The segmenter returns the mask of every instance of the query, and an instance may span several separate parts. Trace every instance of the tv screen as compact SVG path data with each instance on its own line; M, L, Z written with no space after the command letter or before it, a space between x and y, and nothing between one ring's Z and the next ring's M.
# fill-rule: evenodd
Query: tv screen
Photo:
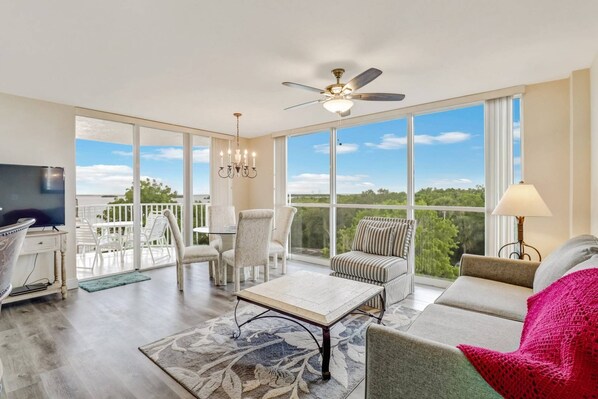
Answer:
M65 198L64 169L60 167L0 164L0 226L14 224L21 218L36 218L36 223L31 227L57 226L65 224Z

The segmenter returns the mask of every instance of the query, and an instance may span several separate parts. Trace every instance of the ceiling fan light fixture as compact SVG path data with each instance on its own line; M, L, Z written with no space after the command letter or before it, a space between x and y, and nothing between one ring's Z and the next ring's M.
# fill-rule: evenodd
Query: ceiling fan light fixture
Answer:
M324 108L330 112L335 113L343 113L351 109L353 105L353 101L347 99L341 98L334 98L336 99L331 99L323 103Z

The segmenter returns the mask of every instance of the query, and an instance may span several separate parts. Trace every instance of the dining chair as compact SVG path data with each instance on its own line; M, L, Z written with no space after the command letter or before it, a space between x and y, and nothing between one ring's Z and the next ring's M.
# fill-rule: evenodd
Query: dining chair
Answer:
M236 225L236 221L235 206L219 206L211 205L207 207L207 226L229 226ZM221 257L224 250L222 242L222 238L220 235L210 234L208 238L209 240L209 245L216 249L218 251L219 255L218 263L214 262L211 262L210 273L210 277L213 278L215 273L215 268L221 267L222 261Z
M183 265L202 262L213 262L218 260L219 254L217 250L208 245L199 245L185 246L177 221L171 210L167 209L163 211L163 213L167 220L173 236L175 244L177 279L178 290L183 291L184 282ZM219 268L216 268L216 281L219 281Z
M251 267L254 271L254 280L255 278L255 267L264 266L264 281L269 281L269 260L268 251L272 228L272 221L274 214L273 210L261 209L241 211L238 218L237 231L235 242L235 248L224 252L222 255L223 267L219 268L221 273L224 272L224 284L226 284L226 274L228 265L234 268L234 275L235 292L240 291L240 272L242 268Z
M272 234L272 239L269 246L269 256L272 256L274 261L274 268L278 269L278 256L280 255L282 259L282 274L286 274L287 270L287 249L288 239L292 223L297 210L296 208L289 206L284 206L277 209L275 221L275 228Z
M101 266L103 263L103 253L105 250L110 251L117 251L120 257L121 265L124 261L124 254L121 235L117 233L111 233L98 235L96 230L86 218L76 218L76 243L77 251L80 247L84 248L81 255L84 265L85 263L86 248L92 248L95 250L95 254L91 268L92 270L94 268L99 257Z
M1 310L2 302L7 298L12 290L11 278L24 241L27 230L31 225L35 223L35 219L28 218L20 221L15 224L0 227L0 312Z

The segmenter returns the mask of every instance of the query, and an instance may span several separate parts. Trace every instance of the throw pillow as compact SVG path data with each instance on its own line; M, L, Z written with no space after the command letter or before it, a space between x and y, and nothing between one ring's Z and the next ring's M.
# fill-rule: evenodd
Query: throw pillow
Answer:
M367 253L386 256L392 256L391 241L393 241L395 228L391 227L378 227L367 225L365 228L365 237L362 251Z
M585 261L594 255L598 253L598 240L595 236L589 235L580 235L567 241L548 256L539 266L534 277L533 290L536 293L544 289L564 275L569 270L580 263Z

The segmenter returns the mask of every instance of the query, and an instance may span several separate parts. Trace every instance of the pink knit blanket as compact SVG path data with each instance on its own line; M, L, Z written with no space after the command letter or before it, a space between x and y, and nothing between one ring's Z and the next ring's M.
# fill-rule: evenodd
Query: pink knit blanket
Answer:
M598 398L598 268L578 271L563 277L542 291L527 299L528 312L525 320L519 349L510 353L503 353L483 348L460 344L458 347L489 385L505 398Z

